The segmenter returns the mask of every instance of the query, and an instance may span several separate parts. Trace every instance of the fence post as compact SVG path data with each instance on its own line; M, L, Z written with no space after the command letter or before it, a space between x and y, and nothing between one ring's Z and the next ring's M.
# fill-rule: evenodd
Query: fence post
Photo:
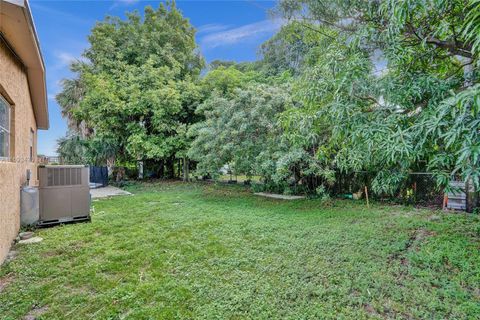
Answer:
M367 208L370 208L369 204L368 189L366 185L365 186L365 192L366 198Z

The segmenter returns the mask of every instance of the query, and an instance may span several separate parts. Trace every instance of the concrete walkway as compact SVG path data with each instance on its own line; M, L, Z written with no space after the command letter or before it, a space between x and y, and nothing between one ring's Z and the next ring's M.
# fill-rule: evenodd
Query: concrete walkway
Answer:
M90 193L92 197L92 199L104 198L108 197L124 195L131 195L131 193L123 190L116 187L110 186L105 187L92 189L90 189Z
M285 195L277 194L265 193L261 192L259 193L254 193L255 195L272 198L276 199L289 200L303 199L306 197L302 196L297 196Z

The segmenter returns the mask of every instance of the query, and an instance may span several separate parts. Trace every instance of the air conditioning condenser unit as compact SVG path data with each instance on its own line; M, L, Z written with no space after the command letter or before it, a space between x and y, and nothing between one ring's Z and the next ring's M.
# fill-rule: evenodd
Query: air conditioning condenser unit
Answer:
M82 221L90 221L90 201L91 203L89 188L89 168L85 166L59 165L46 165L38 167L39 187L39 205L40 209L38 226L48 226L63 223Z

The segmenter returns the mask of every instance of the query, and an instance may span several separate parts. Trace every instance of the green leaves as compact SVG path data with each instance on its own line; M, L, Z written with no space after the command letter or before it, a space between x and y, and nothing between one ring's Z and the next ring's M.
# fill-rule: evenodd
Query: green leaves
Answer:
M313 147L319 159L330 159L330 167L347 172L360 171L378 172L373 188L376 193L394 194L410 170L430 170L436 174L439 184L446 185L454 173L478 183L478 147L479 143L478 94L478 36L479 0L472 0L467 7L464 1L427 0L377 1L325 1L302 0L295 6L288 1L280 2L279 11L286 17L297 17L294 23L305 31L316 27L318 36L311 47L295 85L294 97L300 101L300 107L285 112L281 117L286 139L298 146Z
M438 152L433 153L429 167L433 169L446 169L452 173L461 175L464 180L471 180L478 189L480 185L480 111L480 84L475 85L460 92L447 99L437 106L429 118L423 119L425 125L429 125L431 128L427 132L436 145L443 146ZM435 119L435 121L430 121L430 119ZM450 157L445 157L447 153ZM442 179L441 174L438 179Z
M198 162L197 170L198 174L209 174L216 175L221 167L228 163L237 173L249 175L258 174L262 165L263 157L278 149L278 139L281 134L277 121L278 115L292 104L290 98L287 87L278 88L266 85L251 83L243 89L235 89L229 96L217 91L198 108L197 112L203 113L206 120L191 127L189 135L196 137L187 155Z
M196 81L204 64L198 52L194 37L195 30L173 5L162 5L156 10L146 6L143 19L137 12L128 13L126 21L114 16L96 24L89 37L90 47L83 53L87 61L80 68L76 68L77 79L64 81L64 90L57 99L67 115L91 128L96 134L86 139L114 137L118 147L117 152L112 155L122 161L135 161L139 159L150 159L169 158L188 149L186 126L196 120L194 111L201 97Z
M333 183L335 172L365 171L378 173L374 180L373 192L393 195L411 170L428 170L434 172L439 183L445 185L454 174L479 185L480 108L479 81L479 0L324 1L312 0L281 0L276 11L286 21L281 30L262 46L262 60L253 63L213 62L205 76L199 79L203 63L194 40L195 30L174 6L160 6L157 11L147 6L143 19L138 13L128 14L127 19L109 18L94 27L89 38L91 46L84 54L88 62L73 64L78 78L64 82L64 90L57 98L73 124L87 126L99 138L104 137L118 146L118 155L128 160L182 157L186 154L198 162L197 173L216 175L225 164L238 173L261 175L268 184L282 189L307 185L313 191L320 183L326 188Z
M467 39L473 44L472 49L472 53L480 54L480 0L470 0L468 8L468 12L466 16L465 22L463 26L463 30L462 35Z

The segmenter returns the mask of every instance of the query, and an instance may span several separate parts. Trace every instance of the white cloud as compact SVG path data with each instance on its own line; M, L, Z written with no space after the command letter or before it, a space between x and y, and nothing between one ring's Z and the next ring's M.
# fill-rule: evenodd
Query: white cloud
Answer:
M280 29L280 28L285 22L279 18L274 20L266 20L223 31L211 33L201 38L200 43L203 48L213 48L221 46L235 44L244 41L257 38L266 34L274 32Z
M218 24L204 24L206 25L199 26L197 29L197 34L204 33L204 34L216 32L225 30L229 28L229 26L228 25Z
M34 2L30 3L31 6L33 10L32 11L34 18L36 17L36 10L45 12L43 13L48 13L49 15L53 17L58 18L68 19L69 22L91 26L95 21L95 20L86 19L80 18L76 15L66 12L59 10L53 9L47 6L40 5L37 0Z
M78 59L78 58L67 52L57 52L56 51L55 56L58 60L59 64L58 65L63 67L64 66L68 66L73 62Z
M122 6L130 6L135 4L141 0L115 0L111 7L110 5L109 11L110 10L117 8L115 7Z
M76 54L76 49L71 48L71 51L58 51L56 50L47 55L47 75L47 85L48 99L53 100L56 94L61 91L61 80L72 76L70 69L70 65L72 62L85 60L80 54L81 53Z
M128 5L134 4L140 0L119 0L116 2L122 3Z

